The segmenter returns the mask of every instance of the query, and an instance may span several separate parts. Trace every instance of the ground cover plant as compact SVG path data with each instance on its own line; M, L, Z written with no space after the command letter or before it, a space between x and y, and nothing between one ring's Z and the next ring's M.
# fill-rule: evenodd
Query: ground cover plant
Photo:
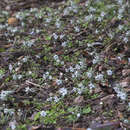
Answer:
M50 128L67 127L94 129L129 129L130 119L130 53L130 47L129 40L130 32L129 28L130 24L129 20L129 2L126 0L116 0L112 1L104 0L89 0L85 1L75 0L68 0L70 1L53 2L49 2L49 4L43 4L31 7L23 7L15 9L1 7L0 18L0 129L14 130L18 130Z

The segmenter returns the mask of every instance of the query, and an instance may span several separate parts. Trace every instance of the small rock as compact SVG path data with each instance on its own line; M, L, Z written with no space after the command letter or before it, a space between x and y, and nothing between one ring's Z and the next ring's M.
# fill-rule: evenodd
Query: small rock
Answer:
M74 102L75 104L79 104L79 103L83 102L83 96L79 96L75 98Z
M122 75L124 76L128 76L130 73L130 69L125 69L123 70L122 71Z

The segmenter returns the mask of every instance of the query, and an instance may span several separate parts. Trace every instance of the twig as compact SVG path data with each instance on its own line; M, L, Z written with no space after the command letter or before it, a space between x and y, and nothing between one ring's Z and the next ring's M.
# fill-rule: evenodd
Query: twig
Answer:
M42 87L42 86L34 83L27 80L26 81L27 86L28 85L32 85L38 87Z

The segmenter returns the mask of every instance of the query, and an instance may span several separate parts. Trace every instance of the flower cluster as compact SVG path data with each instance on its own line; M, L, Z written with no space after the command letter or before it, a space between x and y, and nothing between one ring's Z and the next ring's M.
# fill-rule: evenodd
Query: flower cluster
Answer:
M47 115L46 110L45 112L44 110L40 112L40 114L43 118L44 117Z
M122 100L126 100L127 96L126 92L123 91L117 83L115 88L114 86L115 93L116 92L118 97Z
M6 91L2 90L0 94L0 99L2 100L6 100L8 95L13 93L13 91Z
M43 79L46 80L47 79L52 80L52 77L48 71L44 74L43 75Z
M60 88L59 93L64 97L66 94L67 96L67 89L65 88Z

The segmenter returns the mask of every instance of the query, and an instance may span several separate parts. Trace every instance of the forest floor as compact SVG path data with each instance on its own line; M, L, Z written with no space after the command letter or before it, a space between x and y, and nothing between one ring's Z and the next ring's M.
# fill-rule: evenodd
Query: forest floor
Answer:
M111 1L105 0L95 0L79 1L81 0L67 1L44 2L41 0L18 0L18 1L7 3L1 1L0 11L0 130L30 130L55 129L62 130L65 128L69 128L75 130L83 130L87 129L98 130L117 130L130 129L130 44L128 43L130 34L129 25L130 27L129 11L130 13L128 1L118 0Z

